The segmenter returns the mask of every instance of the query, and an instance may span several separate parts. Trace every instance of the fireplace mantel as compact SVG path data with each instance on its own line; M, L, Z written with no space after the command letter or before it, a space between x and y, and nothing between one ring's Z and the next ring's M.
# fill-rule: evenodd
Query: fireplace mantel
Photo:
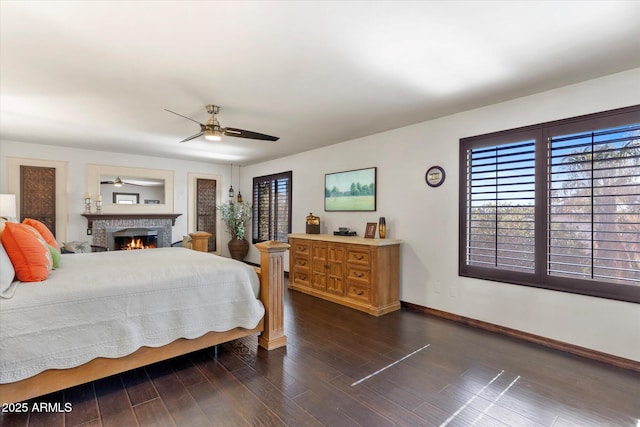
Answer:
M88 221L88 229L93 229L93 220L114 220L157 219L169 219L172 221L172 225L175 225L175 219L182 214L161 214L163 213L155 214L150 214L141 213L139 214L82 214Z

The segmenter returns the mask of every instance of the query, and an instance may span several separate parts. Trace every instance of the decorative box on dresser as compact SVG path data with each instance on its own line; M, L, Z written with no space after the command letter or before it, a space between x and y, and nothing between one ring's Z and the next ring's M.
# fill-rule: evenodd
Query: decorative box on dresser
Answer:
M392 239L371 239L354 236L339 236L323 234L290 234L289 238L290 250L290 261L289 288L378 316L382 315L400 308L399 295L399 249L401 241Z

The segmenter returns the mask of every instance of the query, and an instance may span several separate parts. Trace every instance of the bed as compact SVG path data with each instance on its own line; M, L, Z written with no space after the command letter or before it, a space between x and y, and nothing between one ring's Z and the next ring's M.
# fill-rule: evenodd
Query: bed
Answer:
M14 297L0 300L0 403L17 402L249 335L260 333L258 344L268 350L286 345L282 315L282 299L284 288L282 256L288 245L278 242L264 242L256 246L261 253L261 267L257 270L243 263L214 255L183 248L164 248L149 250L63 255L64 264L43 282L18 284Z

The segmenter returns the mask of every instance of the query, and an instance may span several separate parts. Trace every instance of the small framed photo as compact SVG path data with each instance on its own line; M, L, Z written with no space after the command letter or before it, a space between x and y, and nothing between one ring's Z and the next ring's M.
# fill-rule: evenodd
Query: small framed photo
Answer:
M367 223L365 233L365 238L375 238L376 229L377 227L377 223L373 222L374 223Z

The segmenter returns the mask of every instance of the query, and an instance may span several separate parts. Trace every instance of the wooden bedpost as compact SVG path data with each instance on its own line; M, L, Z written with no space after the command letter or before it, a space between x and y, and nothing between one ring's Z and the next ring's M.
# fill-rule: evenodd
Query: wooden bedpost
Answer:
M264 330L260 335L258 339L259 345L267 350L270 350L282 347L286 345L286 337L284 334L284 304L283 300L284 296L284 253L291 245L276 241L265 241L255 245L260 252L260 298L265 308Z

